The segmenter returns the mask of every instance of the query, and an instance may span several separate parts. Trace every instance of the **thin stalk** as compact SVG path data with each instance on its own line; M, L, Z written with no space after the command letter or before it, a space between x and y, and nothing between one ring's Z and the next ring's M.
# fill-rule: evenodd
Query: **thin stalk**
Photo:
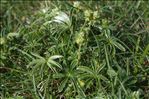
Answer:
M129 59L127 57L126 61L127 71L126 69L127 73L127 77L128 76L130 72L129 67Z
M41 98L37 97L38 95L36 87L36 84L34 74L32 74L32 79L34 90L36 98L40 99Z
M79 63L81 56L81 51L80 53L81 49L81 44L79 45L78 54L77 52L78 56L78 60L77 63L79 67Z
M108 65L108 68L110 68L109 60L107 50L106 46L104 45L105 52L107 65Z

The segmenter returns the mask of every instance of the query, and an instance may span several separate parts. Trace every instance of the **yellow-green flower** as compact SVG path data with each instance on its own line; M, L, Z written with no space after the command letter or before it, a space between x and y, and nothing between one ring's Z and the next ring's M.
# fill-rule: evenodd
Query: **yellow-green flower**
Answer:
M0 45L1 45L5 44L6 40L5 42L5 38L1 37L0 40Z
M85 20L90 21L90 20L94 20L98 18L99 18L98 11L94 11L94 12L91 10L85 10L84 14L85 18Z
M85 20L89 21L93 19L93 12L90 10L85 10L84 14L85 18Z
M99 18L99 16L98 11L94 11L93 14L93 19L95 19Z
M84 41L84 32L81 32L77 34L75 40L78 45L83 43Z
M82 80L78 80L81 87L83 87L85 84Z
M75 8L81 9L80 3L81 4L79 1L75 1L73 5Z

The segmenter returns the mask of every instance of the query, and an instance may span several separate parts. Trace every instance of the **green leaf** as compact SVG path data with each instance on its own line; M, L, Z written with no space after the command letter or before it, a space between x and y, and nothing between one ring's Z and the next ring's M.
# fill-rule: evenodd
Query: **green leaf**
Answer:
M63 90L66 85L68 81L68 78L67 78L63 80L58 88L59 92L63 91Z
M47 62L47 64L52 71L55 72L56 72L55 68L54 67L53 68L51 64Z
M35 53L30 53L37 58L41 59L45 59L39 55Z
M114 46L115 46L119 49L123 51L126 51L124 47L119 43L113 40L113 42Z
M53 74L53 78L61 78L65 77L65 75L61 73L55 73L57 74Z
M39 64L41 65L45 63L45 60L41 59L34 59L34 60L30 62L27 66L28 69L31 65L32 66Z
M19 37L19 33L10 33L7 35L7 39L12 39L10 38L17 37L15 38Z
M62 66L58 63L50 59L48 59L47 63L51 64L60 68L61 70L62 68Z
M112 77L117 75L117 74L111 67L107 70L107 74Z
M143 63L144 58L147 56L149 56L149 43L145 48L142 55L140 59L140 63Z
M5 99L23 99L23 97L21 96L14 96L16 97L11 97Z
M34 59L33 56L32 56L26 52L20 49L16 48L14 49L16 49L23 54L27 56L32 59Z
M106 76L100 75L100 79L104 81L105 82L110 81L105 77Z
M64 56L58 55L54 55L52 56L48 59L53 59L51 60L62 58Z
M104 46L106 58L106 60L108 68L110 68L110 66L108 54L106 46Z
M84 66L79 66L77 69L88 73L92 75L94 75L95 74L93 70L88 67Z

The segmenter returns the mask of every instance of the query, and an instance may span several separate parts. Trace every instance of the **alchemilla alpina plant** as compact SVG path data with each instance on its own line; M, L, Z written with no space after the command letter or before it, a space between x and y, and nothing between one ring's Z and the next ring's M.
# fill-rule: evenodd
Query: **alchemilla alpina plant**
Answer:
M0 54L0 97L3 99L148 99L149 97L149 55L149 31L148 27L149 5L149 1L76 1L73 0L69 1L1 1L1 17Z

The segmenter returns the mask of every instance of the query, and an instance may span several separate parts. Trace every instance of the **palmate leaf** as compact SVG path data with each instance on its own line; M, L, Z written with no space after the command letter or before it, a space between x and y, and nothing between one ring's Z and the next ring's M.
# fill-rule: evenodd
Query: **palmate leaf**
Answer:
M30 66L37 66L44 65L46 63L46 59L42 57L37 54L33 53L30 53L38 59L31 58L33 59L27 66L28 69Z
M53 65L61 69L62 69L62 67L59 63L55 61L50 58L49 58L47 62L47 64L49 64ZM48 66L49 66L50 65L48 65Z
M54 67L57 67L61 69L62 69L61 65L57 62L53 60L56 59L63 57L60 55L54 55L50 57L47 59L37 54L33 53L31 53L33 56L37 58L38 59L33 59L32 62L30 62L27 66L27 67L32 66L37 66L35 67L45 65L49 66L49 67L52 71L56 72L56 68Z
M63 12L59 12L57 16L55 16L53 21L58 23L67 24L69 27L71 23L69 16L65 13Z
M53 72L57 72L55 68L56 67L54 67L49 63L47 61L47 65Z
M46 63L47 63L47 67L48 65L52 71L56 72L55 66L56 67L57 67L61 69L62 69L62 67L58 62L54 61L54 59L58 59L62 57L61 55L54 55L50 57L49 57Z
M27 66L28 69L31 65L32 66L42 64L46 63L45 62L45 60L39 59L34 59L34 60L30 62Z

